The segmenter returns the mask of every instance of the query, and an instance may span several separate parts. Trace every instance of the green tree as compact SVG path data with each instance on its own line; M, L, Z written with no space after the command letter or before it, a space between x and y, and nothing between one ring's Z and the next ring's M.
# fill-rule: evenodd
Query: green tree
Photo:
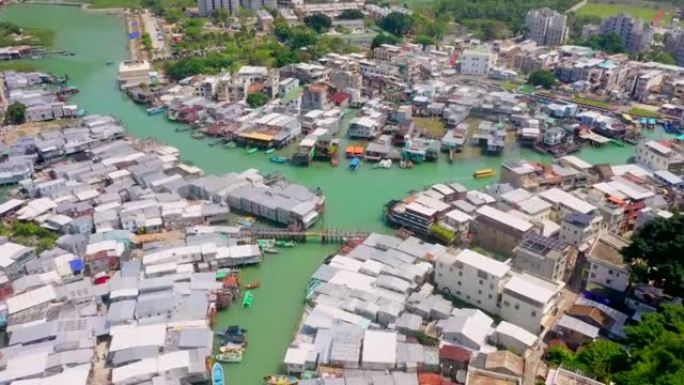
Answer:
M260 107L268 103L268 98L265 94L257 92L253 93L249 93L246 99L246 100L248 104L251 108L255 108Z
M662 51L657 53L653 56L653 61L665 64L671 65L675 65L676 61L674 57L670 54L666 52Z
M620 37L620 36L614 33L610 33L606 34L601 34L593 36L588 40L585 44L593 49L603 51L609 54L621 53L625 51L624 43Z
M304 18L305 25L312 29L319 34L323 33L328 31L332 25L332 21L330 17L326 15L322 14L314 14Z
M679 295L684 292L684 216L677 214L668 219L660 218L653 219L637 230L632 238L632 243L621 251L626 262L643 267L642 269L635 269L637 275L636 279L644 281L653 280L664 287L667 292Z
M337 18L337 19L344 20L353 20L361 19L365 18L363 12L357 9L346 9L341 12Z
M410 33L413 29L413 18L409 15L403 13L397 12L392 12L380 20L379 26L384 30L396 36L400 37Z
M425 48L426 46L433 45L435 44L435 40L432 38L428 36L424 35L420 35L416 36L413 42L416 44L420 44L421 45Z
M600 380L606 382L610 380L612 374L624 370L628 368L627 364L628 356L626 351L619 345L614 342L607 340L600 339L593 342L580 350L576 357L577 361L587 368L587 370Z
M21 124L25 122L25 115L26 107L23 103L15 102L8 107L5 114L5 120L6 124Z
M556 84L556 79L553 73L547 70L537 70L530 75L527 82L535 86L541 86L546 89L550 89Z
M227 23L229 19L230 15L226 9L222 8L217 8L219 9L215 9L212 13L212 17L215 23L221 26L225 26Z
M290 38L287 42L291 49L297 49L314 45L318 39L317 35L311 30L306 28L298 28L293 30Z
M371 49L373 49L384 44L388 44L393 45L399 43L401 40L397 37L393 35L381 33L378 33L373 39L371 45Z

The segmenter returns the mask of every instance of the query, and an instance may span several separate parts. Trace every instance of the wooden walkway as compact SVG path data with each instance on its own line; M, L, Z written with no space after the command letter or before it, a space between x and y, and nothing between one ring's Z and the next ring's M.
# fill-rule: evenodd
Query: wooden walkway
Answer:
M250 229L243 229L244 235L251 238L254 242L258 239L271 239L304 242L313 238L319 239L321 243L325 244L334 243L345 243L352 240L364 239L370 235L370 232L342 230L333 228L318 230L300 230L269 228L252 228Z

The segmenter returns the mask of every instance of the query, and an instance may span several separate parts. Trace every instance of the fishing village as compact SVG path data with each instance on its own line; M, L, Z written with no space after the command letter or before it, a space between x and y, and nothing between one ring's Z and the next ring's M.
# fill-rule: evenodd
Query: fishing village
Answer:
M567 43L566 16L544 7L526 12L524 35L488 41L466 33L439 44L363 41L361 51L324 53L280 66L237 63L180 78L158 62L185 59L175 48L187 38L161 16L138 10L120 15L91 14L91 32L102 27L122 44L118 52L92 44L92 58L69 45L27 51L6 60L46 61L46 69L0 71L3 117L0 173L0 384L148 385L204 384L277 385L603 385L624 383L606 365L596 346L616 346L614 355L638 368L633 330L683 305L676 269L684 262L656 265L646 255L636 261L630 251L667 226L679 226L684 193L684 67ZM271 36L284 19L291 28L308 28L312 16L325 15L347 35L367 33L369 19L380 26L390 14L413 15L408 7L333 2L239 6L256 12L239 18L228 3L199 0L189 19L209 20L201 28L212 32L250 27L257 36ZM653 40L630 15L620 14L581 29L589 37L627 17L633 28L625 45L639 51ZM39 9L70 8L51 5L12 5L9 9L28 19ZM85 16L78 8L56 12L67 21ZM551 75L551 86L531 80L539 70ZM363 14L361 20L338 17L350 9ZM215 7L228 10L229 22L220 23ZM679 28L651 24L676 37Z

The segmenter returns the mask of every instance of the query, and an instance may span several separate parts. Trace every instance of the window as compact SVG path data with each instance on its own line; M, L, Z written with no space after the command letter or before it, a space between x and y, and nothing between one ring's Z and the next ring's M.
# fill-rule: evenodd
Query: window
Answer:
M612 282L612 280L611 279L607 279L606 282L606 284L610 285Z
M470 295L466 295L466 299L469 300L470 300Z
M517 302L514 306L515 310L519 310L519 306L520 307L518 303Z
M510 303L507 301L503 301L505 307L506 306L510 306Z
M453 267L450 266L449 269L450 272L453 272Z
M462 277L463 276L463 272L461 270L460 272L459 270L458 275Z
M438 277L442 277L442 273L440 271L438 274Z
M457 296L458 295L461 295L461 291L456 291Z
M596 278L596 274L595 273L591 273L590 277L591 275L591 278Z
M478 294L482 295L480 294L482 294L482 290L478 290Z
M477 304L481 304L481 300L480 302L479 298L476 302Z
M461 281L457 281L457 285L460 286L462 285Z
M537 312L533 310L532 312L531 310L531 315L532 317L536 317L537 313Z
M493 290L494 289L494 285L492 284L489 285L490 290Z
M489 293L488 297L490 300L494 297L490 294Z
M481 285L482 287L483 283L483 280L480 279L479 281L479 285Z
M608 271L608 274L611 275L613 274L613 270L612 269Z

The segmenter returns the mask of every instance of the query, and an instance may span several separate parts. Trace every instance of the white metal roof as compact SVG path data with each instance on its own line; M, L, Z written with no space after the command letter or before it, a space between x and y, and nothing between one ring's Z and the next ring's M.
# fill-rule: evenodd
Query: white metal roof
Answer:
M555 296L558 291L558 287L554 284L549 282L548 283L540 279L527 274L523 274L519 275L515 275L505 284L504 289L524 296L544 305Z
M535 344L538 338L536 335L518 326L508 322L502 320L496 328L497 333L512 337L529 347Z
M364 336L362 358L362 363L374 363L394 365L396 361L397 343L397 333L377 330L366 330Z
M8 298L6 302L9 314L13 314L53 300L57 297L54 288L48 285Z
M561 189L555 187L539 193L539 197L555 205L562 205L583 214L588 214L596 209L594 206Z
M110 352L114 352L140 346L164 346L166 335L166 324L153 324L144 326L132 325L124 325L113 327L110 331L112 338Z
M477 211L478 214L486 216L490 219L501 223L514 228L520 231L524 232L530 230L533 226L532 224L524 220L497 209L490 206L481 206Z

